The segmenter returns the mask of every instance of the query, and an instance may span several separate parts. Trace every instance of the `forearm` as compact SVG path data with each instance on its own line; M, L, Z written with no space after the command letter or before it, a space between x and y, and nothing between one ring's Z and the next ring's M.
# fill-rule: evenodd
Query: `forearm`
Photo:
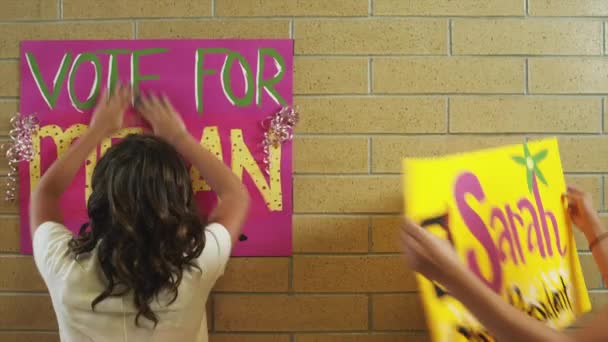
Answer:
M542 342L546 341L559 342L568 342L572 341L568 335L552 329L539 321L514 308L486 286L470 272L463 267L451 284L446 284L452 295L466 306L471 313L479 320L481 324L493 334L498 341L517 341Z
M76 143L69 148L67 152L56 161L49 168L44 174L35 190L40 194L59 198L65 191L71 183L76 174L88 156L96 147L104 137L103 133L89 129L85 133Z
M589 229L585 230L586 232L586 238L589 244L595 261L605 281L608 282L608 237L602 237L607 231L603 226L599 220L599 217L594 223L590 225ZM598 238L602 238L599 241Z
M184 134L174 141L174 146L181 155L198 169L202 177L222 201L230 197L246 197L246 190L240 181L226 165L210 152L201 146L193 137L188 134Z

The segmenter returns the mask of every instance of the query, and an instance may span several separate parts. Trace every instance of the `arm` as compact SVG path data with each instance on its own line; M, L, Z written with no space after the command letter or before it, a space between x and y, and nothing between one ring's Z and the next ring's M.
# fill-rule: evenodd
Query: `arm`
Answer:
M241 233L242 226L247 216L249 205L249 194L241 182L227 166L199 144L187 131L179 115L166 97L159 99L153 95L148 97L142 96L139 100L137 108L145 119L151 124L155 134L172 144L181 155L198 169L201 175L217 195L219 199L218 205L211 214L209 218L210 222L216 222L222 224L230 234L233 244L237 241Z
M122 116L128 105L129 91L125 86L118 86L111 98L106 95L95 112L90 127L85 133L65 154L52 164L50 168L45 172L36 188L33 192L30 201L30 228L32 236L37 228L43 223L49 221L62 223L62 216L59 205L60 199L62 195L71 183L73 179L87 157L104 138L122 126Z
M606 235L607 231L603 226L599 217L596 212L589 194L573 186L569 186L567 195L569 215L573 223L582 231L590 245L590 248L596 263L603 276L605 282L608 282L608 238Z
M500 341L516 341L545 342L604 341L608 340L608 328L604 325L608 316L608 308L606 308L586 327L578 330L575 335L571 336L553 329L520 311L514 308L486 286L460 262L458 257L452 247L445 241L440 239L406 218L401 231L401 237L404 250L404 255L410 267L427 278L445 285L452 295L466 306L469 311Z
M241 182L228 167L210 152L202 147L191 135L187 134L177 139L174 144L175 148L181 154L198 169L201 175L217 195L219 199L218 204L209 217L209 222L216 222L222 224L229 232L234 245L241 234L241 229L247 216L249 205L249 195L246 189Z
M578 341L561 332L551 329L543 323L525 314L512 306L482 283L477 277L463 267L459 267L458 275L451 279L446 285L452 295L467 307L470 312L474 314L481 324L493 334L498 341L533 341L571 342Z
M469 311L500 341L535 341L570 342L568 336L552 329L511 306L484 284L461 263L454 249L447 243L407 218L401 229L401 237L404 250L404 255L410 267L430 279L445 285L452 295L466 306Z

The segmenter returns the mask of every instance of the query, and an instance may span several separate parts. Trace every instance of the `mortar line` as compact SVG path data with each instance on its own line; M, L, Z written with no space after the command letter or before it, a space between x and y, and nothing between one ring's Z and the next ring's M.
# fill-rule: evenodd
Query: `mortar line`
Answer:
M373 92L373 79L372 72L373 64L373 57L369 56L371 57L368 57L368 94L372 94Z
M371 293L368 293L368 330L370 335L374 330L373 323L373 297Z
M527 57L524 62L524 82L525 86L524 90L524 94L527 95L529 94L529 61Z
M450 98L448 95L446 98L446 124L447 132L448 136L451 132L451 130L450 125L451 127L450 118Z
M368 249L367 254L369 254L373 253L373 234L372 217L370 216L368 216Z
M450 18L448 20L448 52L448 56L452 56L453 54L453 37L452 39L453 33L453 20L454 19Z
M601 36L602 34L601 41L601 50L600 55L605 55L606 53L606 41L605 37L606 29L606 23L604 22L602 22L601 29Z
M601 116L600 120L601 124L601 126L600 130L602 133L602 134L606 133L605 130L605 110L606 98L601 98L600 104L601 106L600 110Z
M364 21L368 20L387 19L405 19L426 20L430 21L440 19L479 19L496 20L525 19L526 15L496 16L469 16L451 15L422 16L393 15L389 16L375 16L371 17L366 15L336 16L301 16L297 18L317 20L340 21L347 19ZM287 19L290 16L226 16L222 17L209 15L205 16L179 17L176 16L156 17L137 16L137 19L152 21L195 21L203 19L220 19L228 21L240 21L244 20L261 21L274 20L278 21ZM534 20L573 21L606 20L606 16L573 16L569 17L549 16L533 16ZM19 23L44 23L63 22L64 20L57 18L55 19L34 19L12 20L2 19L0 23L8 23L12 24ZM107 18L70 18L65 20L67 22L90 22L103 21L109 19ZM133 19L136 17L132 17L128 19Z
M367 150L368 156L367 160L368 164L368 173L369 175L373 174L372 167L373 160L372 159L372 152L373 154L372 147L372 137L368 137L368 148Z

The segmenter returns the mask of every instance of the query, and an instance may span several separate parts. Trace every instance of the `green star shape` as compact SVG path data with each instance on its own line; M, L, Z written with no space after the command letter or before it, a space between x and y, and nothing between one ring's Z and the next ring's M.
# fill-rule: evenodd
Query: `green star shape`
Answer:
M546 149L543 150L534 155L531 155L528 145L525 142L523 145L524 152L524 156L512 156L512 159L517 163L526 167L527 179L527 183L530 194L533 192L533 177L536 176L543 184L548 185L546 180L538 165L540 162L546 158L548 154L548 150Z

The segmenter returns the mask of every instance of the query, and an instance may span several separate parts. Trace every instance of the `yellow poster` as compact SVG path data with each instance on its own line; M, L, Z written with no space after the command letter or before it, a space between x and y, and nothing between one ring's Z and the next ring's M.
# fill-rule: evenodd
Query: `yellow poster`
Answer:
M405 213L425 228L450 241L464 264L490 288L515 307L555 328L563 328L570 324L582 313L590 310L590 304L563 199L566 189L556 138L529 143L433 159L405 159L404 164ZM418 275L418 281L432 341L494 341L492 337L462 305L440 286Z

